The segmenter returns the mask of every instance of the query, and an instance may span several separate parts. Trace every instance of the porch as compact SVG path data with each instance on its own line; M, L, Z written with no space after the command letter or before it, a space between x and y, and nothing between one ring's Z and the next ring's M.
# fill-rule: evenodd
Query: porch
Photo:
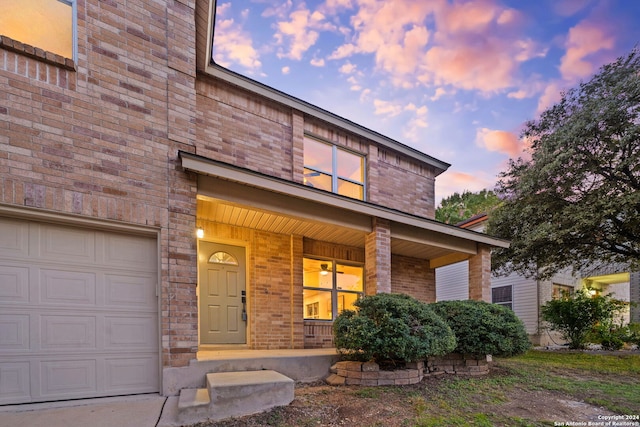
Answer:
M209 373L272 370L280 373L298 382L311 382L321 380L327 377L331 366L339 360L338 354L334 348L323 348L319 349L289 349L267 350L235 349L207 349L198 351L196 357L185 367L164 369L162 395L167 396L174 396L179 394L181 389L201 388L205 386L205 376Z

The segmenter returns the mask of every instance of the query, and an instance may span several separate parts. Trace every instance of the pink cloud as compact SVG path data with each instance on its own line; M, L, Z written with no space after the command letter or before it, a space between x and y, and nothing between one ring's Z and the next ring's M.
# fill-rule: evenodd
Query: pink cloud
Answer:
M244 67L252 72L257 71L262 65L259 59L259 55L257 51L253 46L253 41L248 32L244 31L242 24L236 22L232 19L224 19L225 13L227 12L229 4L227 3L217 8L216 13L218 17L216 24L216 39L214 44L213 59L219 64L226 67L233 63L237 63Z
M561 58L560 71L565 80L573 81L591 76L600 64L596 64L592 61L588 61L590 56L603 50L609 50L613 48L615 44L615 39L608 33L608 29L604 26L591 21L583 21L570 29L566 43L566 54Z
M557 14L561 16L571 16L584 9L593 0L556 0L551 2L553 10Z
M476 134L476 144L481 147L494 152L500 152L508 155L513 158L516 158L520 156L523 150L523 145L516 135L511 132L499 130L493 130L485 128L480 128Z
M493 189L495 185L498 170L489 172L485 171L480 173L473 173L459 172L450 169L437 178L435 183L436 203L438 205L442 198L452 194L455 192L461 193L466 190L476 192L485 189Z

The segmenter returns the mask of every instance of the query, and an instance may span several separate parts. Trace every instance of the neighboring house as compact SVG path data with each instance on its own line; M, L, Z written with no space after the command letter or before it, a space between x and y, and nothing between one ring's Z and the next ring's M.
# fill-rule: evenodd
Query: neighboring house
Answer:
M616 298L626 301L639 301L640 272L629 272L626 266L615 265L595 266L584 272L578 277L567 273L558 273L548 280L538 280L513 273L507 276L491 276L491 302L505 305L512 309L524 323L533 345L548 345L560 342L557 334L551 333L543 328L540 312L540 307L553 298L558 297L564 292L572 292L577 288L585 286L603 293L612 293ZM447 300L468 299L468 267L465 260L461 262L436 269L436 288L437 300ZM486 214L479 214L457 225L459 227L483 233L488 218ZM640 315L637 307L631 307L631 313L626 313L624 320L638 322Z
M214 5L212 0L42 0L38 11L47 16L62 12L54 32L23 34L0 16L0 380L0 405L159 391L168 369L189 371L191 362L202 349L300 349L332 346L331 321L361 295L401 291L425 301L436 301L435 268L468 259L468 295L475 299L490 300L490 247L507 247L506 241L434 221L434 182L450 165L324 110L218 66L210 59ZM10 0L10 6L29 23L37 18L24 0Z

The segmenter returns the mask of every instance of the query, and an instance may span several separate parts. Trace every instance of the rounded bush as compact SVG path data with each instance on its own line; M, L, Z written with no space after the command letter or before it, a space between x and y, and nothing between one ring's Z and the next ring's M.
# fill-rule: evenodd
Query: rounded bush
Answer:
M378 294L371 296L367 296L355 303L357 311L347 310L340 314L334 323L335 344L338 351L343 357L363 361L374 361L380 364L409 362L423 360L427 357L450 353L455 347L455 337L447 324L430 309L428 305L404 294Z
M531 347L523 322L518 318L512 310L504 306L480 301L466 300L464 301L441 301L430 305L434 312L443 318L451 328L456 336L457 344L455 352L476 355L490 355L506 357L524 353Z

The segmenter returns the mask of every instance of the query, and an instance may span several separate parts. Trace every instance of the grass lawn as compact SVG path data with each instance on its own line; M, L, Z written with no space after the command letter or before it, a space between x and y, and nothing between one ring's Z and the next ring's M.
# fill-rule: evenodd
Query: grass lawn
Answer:
M629 416L626 422L636 422L640 425L640 409L640 351L608 355L584 353L531 351L516 358L494 360L491 374L483 377L462 377L446 375L425 378L420 384L401 387L361 387L351 386L331 387L323 384L299 385L296 389L296 398L290 405L274 409L266 413L215 423L200 423L199 427L210 426L279 426L283 427L340 426L420 427L441 426L538 426L571 425L607 425L603 418L616 415Z

